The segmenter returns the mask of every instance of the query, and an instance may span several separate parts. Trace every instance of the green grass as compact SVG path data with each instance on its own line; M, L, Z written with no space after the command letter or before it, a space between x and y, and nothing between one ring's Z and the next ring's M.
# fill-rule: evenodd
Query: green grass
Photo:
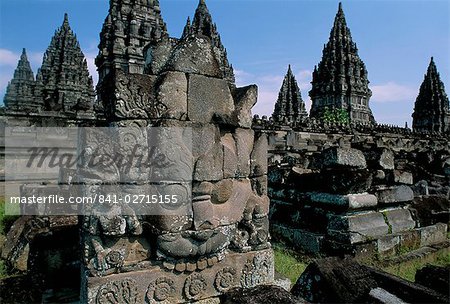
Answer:
M292 280L290 281L294 284L312 260L312 257L300 254L283 244L275 243L273 247L275 259L275 271ZM406 262L400 264L380 268L376 263L363 263L372 267L377 268L412 282L414 282L416 272L427 264L442 266L450 265L450 255L448 250L442 250L434 254L433 254L423 259Z
M3 197L0 197L0 247L3 247L3 242L5 241L7 233L14 222L18 217L19 216L13 215L6 215L5 212L5 202ZM3 278L7 277L11 275L8 271L6 266L5 261L0 259L0 279Z
M0 200L0 235L6 236L10 228L18 217L20 216L16 215L11 215L10 211L12 210L8 210L8 214L7 215L5 210L6 208L5 202L3 197L1 197Z
M450 265L450 256L448 250L443 250L439 252L433 257L426 258L422 260L416 260L395 265L382 268L382 270L405 279L409 281L414 282L415 280L415 276L416 272L427 264L430 264L438 266L443 266Z
M274 252L275 260L275 270L279 273L291 280L292 284L294 284L309 264L309 259L299 256L292 251L288 249L283 245L279 244L274 244L273 248Z

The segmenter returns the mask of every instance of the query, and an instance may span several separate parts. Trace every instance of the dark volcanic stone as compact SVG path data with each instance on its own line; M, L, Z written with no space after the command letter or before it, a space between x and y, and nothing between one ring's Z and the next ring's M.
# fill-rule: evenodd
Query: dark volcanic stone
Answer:
M336 194L363 193L367 191L371 187L373 178L371 173L367 169L363 170L334 169L333 169L326 170L322 170L319 179L318 185L323 192Z
M421 227L423 227L435 224L439 222L446 223L450 224L450 200L444 197L438 196L421 196L414 199L412 207L416 210L415 215Z
M450 264L445 267L441 267L432 265L426 265L426 266L418 270L415 276L415 282L422 285L434 290L447 296L450 296Z
M323 167L342 167L363 169L367 168L366 160L362 151L356 149L346 148L347 149L334 147L323 151Z
M368 270L359 264L348 258L344 259L334 257L317 260L309 265L300 277L294 286L291 291L293 295L303 298L310 302L333 303L346 303L363 302L370 290L378 286L376 282L372 279Z
M243 289L241 288L233 289L221 297L221 303L226 304L264 304L268 303L273 304L293 304L308 303L304 300L294 296L290 293L282 288L277 286L268 285L264 285L248 289Z

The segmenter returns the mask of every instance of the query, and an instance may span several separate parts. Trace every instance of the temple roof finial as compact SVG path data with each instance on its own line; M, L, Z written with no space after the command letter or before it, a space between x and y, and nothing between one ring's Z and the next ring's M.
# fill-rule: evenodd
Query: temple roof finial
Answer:
M68 26L69 26L68 14L66 12L64 15L63 27Z

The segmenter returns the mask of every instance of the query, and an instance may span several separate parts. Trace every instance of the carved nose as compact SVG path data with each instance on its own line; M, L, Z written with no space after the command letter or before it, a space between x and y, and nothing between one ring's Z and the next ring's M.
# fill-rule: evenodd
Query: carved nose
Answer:
M213 205L211 201L211 195L202 195L193 198L192 204L194 221L194 226L195 230L199 230L212 229L218 227L219 221L214 218L214 212Z

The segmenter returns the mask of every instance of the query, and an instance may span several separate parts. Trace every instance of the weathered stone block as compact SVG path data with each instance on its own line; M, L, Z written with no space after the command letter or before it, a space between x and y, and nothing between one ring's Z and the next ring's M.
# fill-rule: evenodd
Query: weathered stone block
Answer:
M406 171L394 170L392 171L390 171L388 175L388 181L393 182L391 183L399 184L412 185L413 183L413 177L412 173Z
M208 152L208 153L203 155L199 157L195 165L194 176L194 180L199 181L220 181L223 177L223 151L222 147L218 144L214 144Z
M401 299L393 294L379 287L370 290L369 294L369 298L373 301L377 303L390 304L402 304L406 303Z
M360 209L372 207L376 206L378 201L375 195L370 194L366 193L360 194L354 194L342 195L323 193L316 193L309 193L307 194L309 198L314 205L318 204L325 208L331 208L347 210Z
M251 110L257 101L258 92L258 88L255 84L241 88L237 88L234 92L235 108L236 108L235 113L237 125L244 128L251 128L253 119Z
M140 303L151 302L180 303L197 301L217 296L237 287L249 288L265 284L273 284L274 278L274 264L273 253L271 249L243 253L229 253L222 261L217 262L202 270L194 272L188 272L185 266L183 272L166 270L160 265L151 266L147 269L136 271L131 275L127 273L112 274L106 277L88 277L82 287L82 299L87 303L101 303L108 300L110 295L114 293L114 298L119 303Z
M350 259L343 259L332 257L331 258L319 259L309 264L295 284L291 291L295 295L303 298L312 303L357 303L362 302L371 289L377 287L377 283L371 275L367 268Z
M288 291L287 286L288 282L284 281L281 284L279 280L275 280L275 285L258 286L253 288L248 289L244 289L238 288L233 290L221 297L222 301L219 303L234 304L261 304L265 303L280 304L303 304L307 301L294 296ZM197 303L200 304L214 304L213 303L206 303Z
M372 175L369 170L365 169L361 170L358 170L343 168L339 169L327 169L321 170L318 187L324 192L343 194L354 193L362 193L366 192L370 189L373 180Z
M386 187L381 187L377 189L375 195L377 196L379 204L385 204L400 203L409 202L414 199L414 194L411 188L405 185L400 186Z
M217 181L223 179L223 166L224 162L223 158L224 154L223 148L220 142L220 134L217 126L210 124L204 124L206 125L197 126L192 129L192 146L194 159L196 160L194 174L194 180L201 181Z
M394 236L388 235L390 236L384 236L377 239L377 247L378 253L382 256L388 256L396 254L396 252L400 244L400 237L398 236Z
M396 233L408 230L415 228L416 224L414 220L412 218L410 211L407 209L398 209L396 210L391 210L384 212L384 214L389 225L391 230L391 233Z
M415 229L413 230L403 232L399 235L400 239L400 247L401 251L411 251L416 249L420 247L420 234L419 230Z
M188 102L188 114L189 120L196 122L209 123L215 114L221 116L230 118L232 116L234 109L234 103L228 84L226 80L190 74L189 77Z
M167 118L186 119L188 110L187 107L187 79L185 74L180 72L168 72L162 76L161 84L159 86L157 90L157 97L159 102L164 105L166 109L162 112L162 117Z
M224 154L223 163L223 170L224 178L232 178L237 176L238 167L238 163L236 143L232 134L231 133L227 133L221 137L221 143L223 147L223 156Z
M424 267L420 269L416 272L415 278L415 282L422 285L434 290L448 297L450 296L450 265L444 266L437 266L428 264Z
M268 157L267 153L268 149L268 145L267 134L263 133L258 134L254 144L250 159L251 159L251 166L250 170L252 176L261 176L267 174L268 162Z
M267 195L268 193L268 179L266 175L261 176L252 178L251 177L252 187L253 191L254 191L259 195Z
M447 238L447 225L442 223L438 223L436 224L431 226L419 228L418 229L420 233L420 245L421 247L435 244L443 242L448 239Z
M165 69L171 71L178 71L188 73L204 75L214 77L221 77L222 75L220 68L215 55L211 47L211 41L206 37L191 36L183 40L172 53L171 57L166 64Z
M378 163L381 168L386 170L390 170L394 169L395 163L394 165L394 160L395 160L393 151L388 149L383 149L380 156L378 160Z
M394 170L395 163L394 162L394 154L392 150L384 148L380 149L374 150L372 150L365 152L366 158L369 165L371 167L375 169L390 170Z
M272 225L271 230L273 234L282 238L296 247L310 253L318 253L322 251L325 238L325 235L311 232L303 229L296 229L281 225Z
M237 153L238 163L237 162L238 168L237 175L240 177L246 177L250 175L250 164L251 160L250 156L253 149L254 137L254 131L250 129L237 128L234 134L234 138L236 142Z
M386 223L382 214L378 212L371 212L352 215L330 215L327 229L327 233L333 238L338 241L351 244L364 242L380 236L387 235L389 231L389 227Z
M362 151L350 148L348 149L334 147L323 151L323 167L347 167L351 168L366 169L367 165L364 155Z

